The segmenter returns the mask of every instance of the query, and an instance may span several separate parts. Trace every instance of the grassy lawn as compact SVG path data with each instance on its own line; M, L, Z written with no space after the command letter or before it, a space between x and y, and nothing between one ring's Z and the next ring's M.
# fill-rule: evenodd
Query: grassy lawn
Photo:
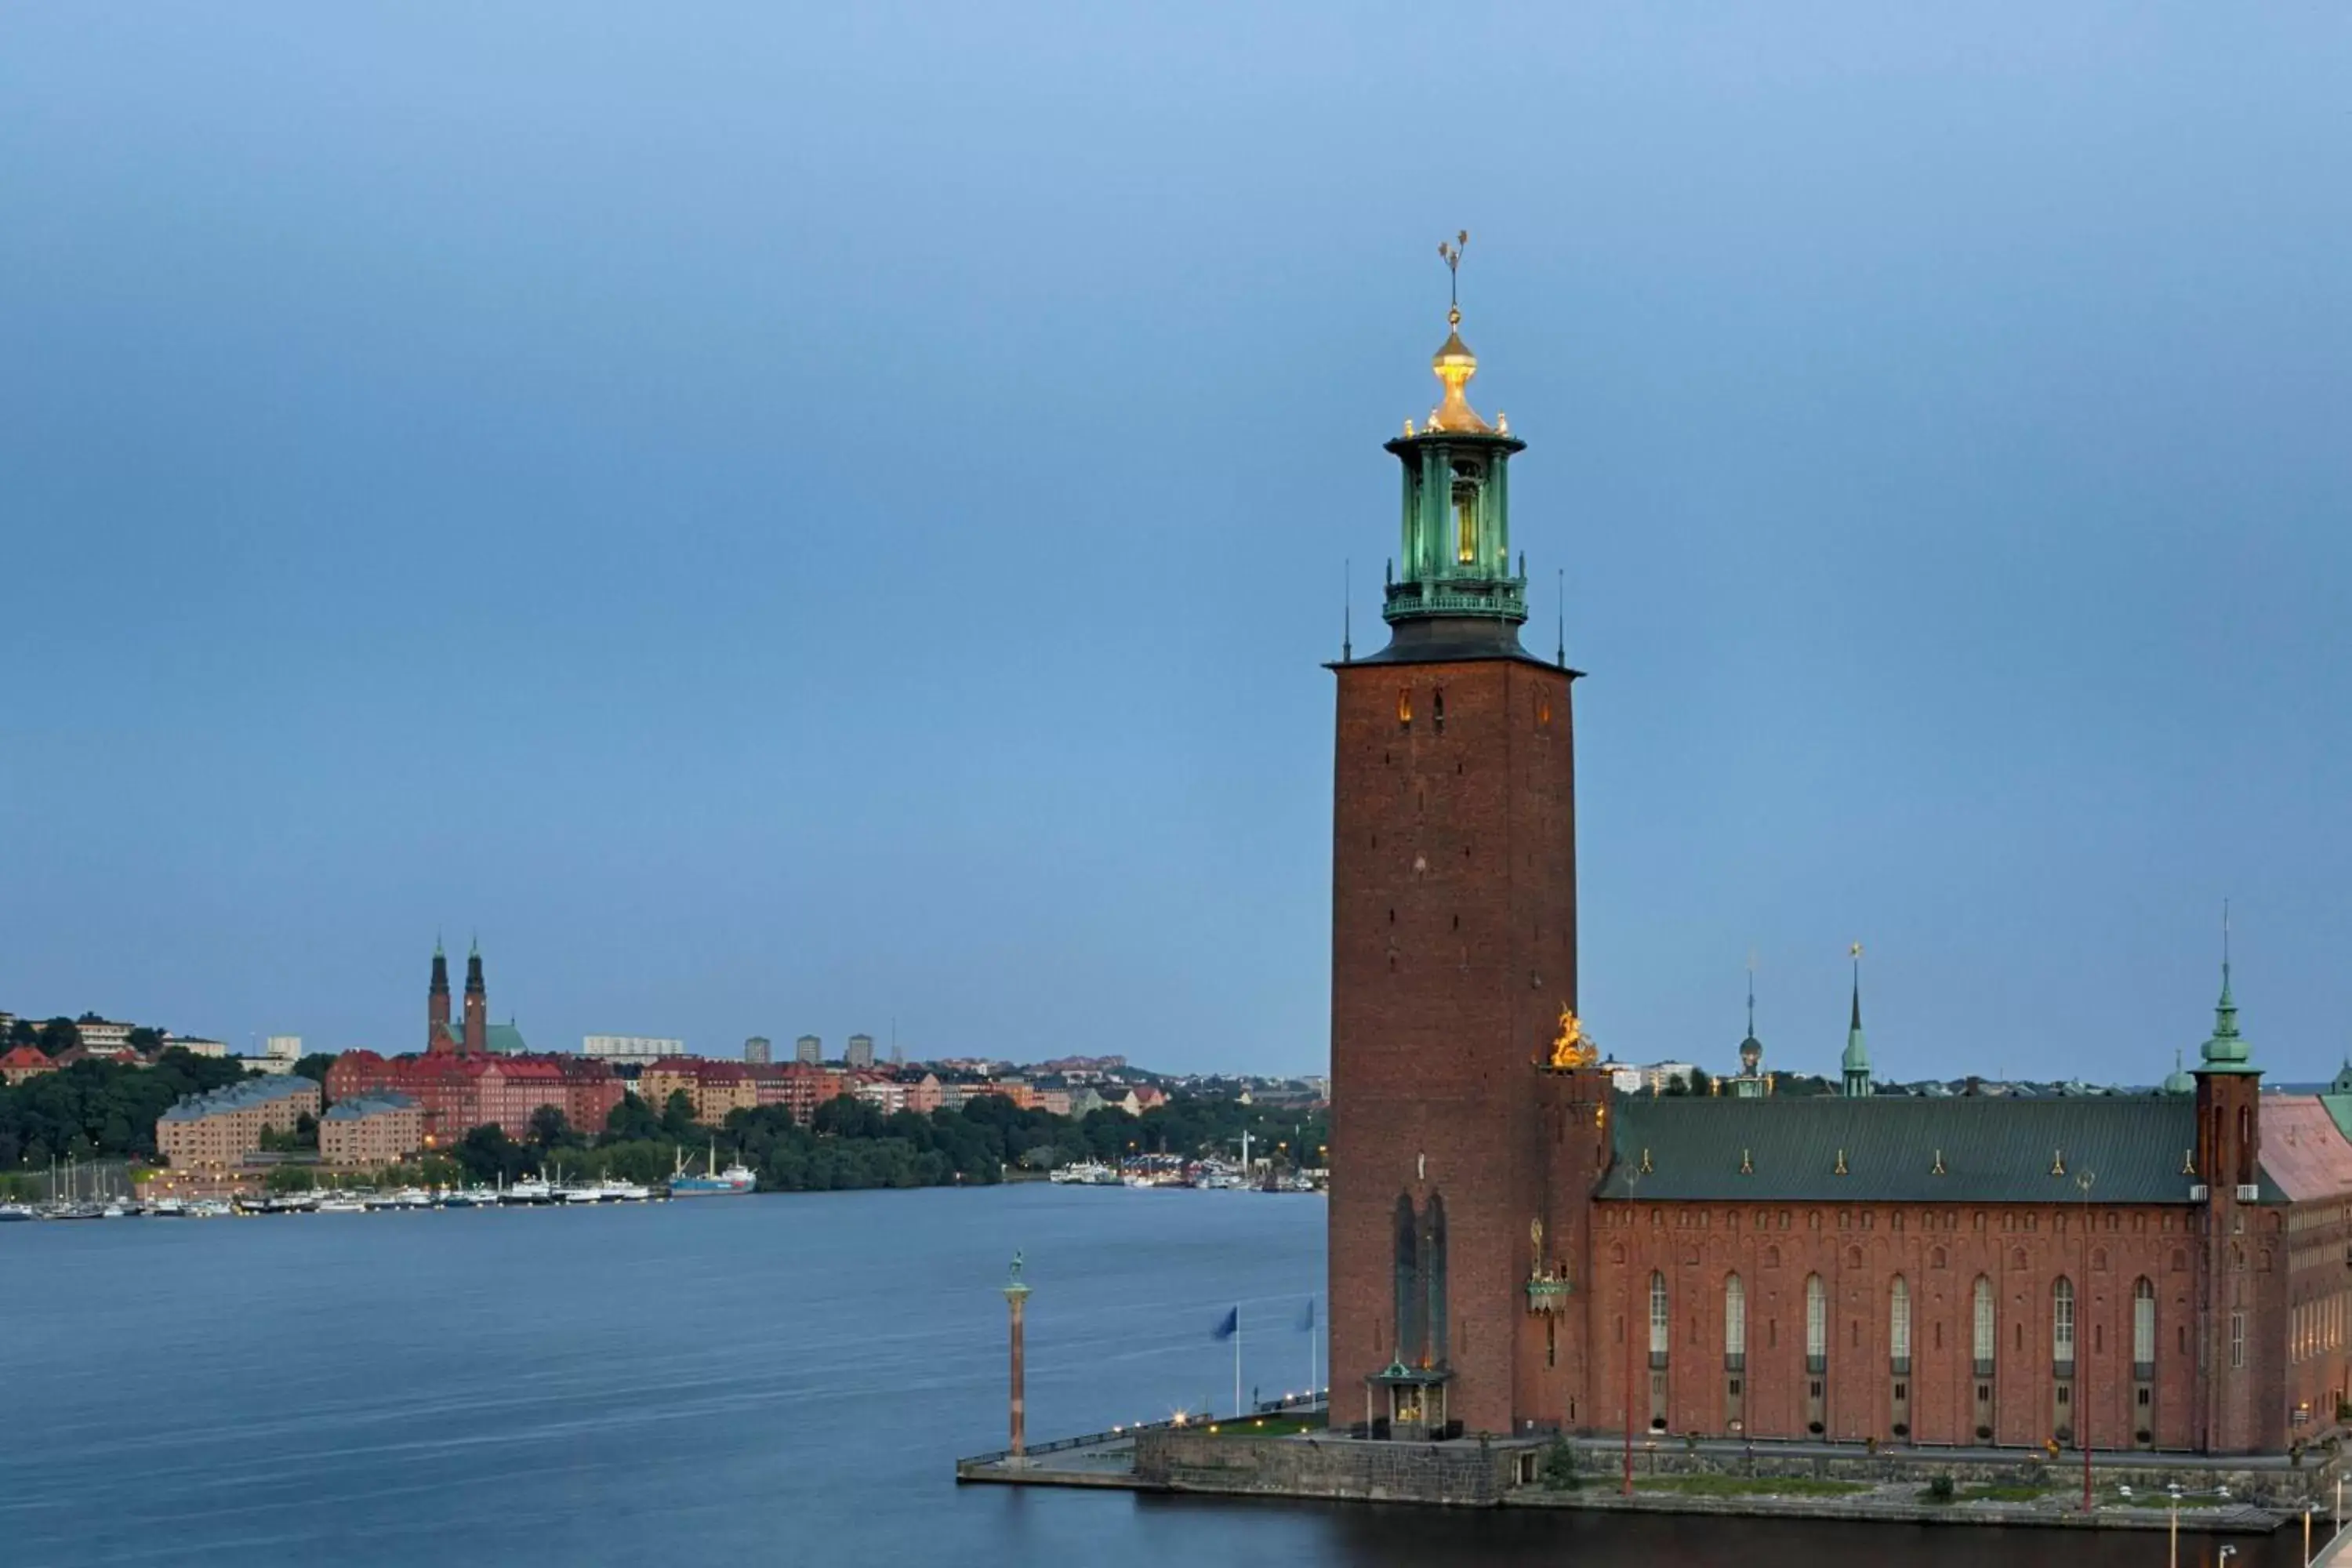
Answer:
M1771 1495L1797 1497L1838 1496L1872 1489L1868 1483L1807 1478L1782 1478L1696 1475L1691 1476L1635 1478L1638 1490L1664 1491L1699 1496L1741 1496Z
M2061 1489L2041 1484L1979 1483L1963 1486L1957 1489L1954 1500L1958 1502L1983 1501L2000 1502L2031 1502Z
M1322 1415L1282 1415L1217 1422L1211 1429L1214 1435L1261 1436L1282 1436L1325 1430L1326 1419Z

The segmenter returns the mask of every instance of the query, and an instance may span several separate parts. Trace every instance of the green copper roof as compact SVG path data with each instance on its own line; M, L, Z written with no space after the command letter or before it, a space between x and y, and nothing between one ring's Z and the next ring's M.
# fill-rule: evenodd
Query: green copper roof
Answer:
M2202 1046L2200 1072L2252 1073L2260 1071L2251 1062L2250 1045L2240 1036L2236 1020L2237 1009L2232 999L2229 960L2225 957L2222 966L2222 987L2217 1005L2214 1033Z
M2161 1086L2162 1092L2170 1095L2189 1095L2195 1092L2195 1079L2184 1069L2181 1061L2181 1052L2176 1047L2176 1062L2174 1070L2165 1078Z
M2194 1100L2171 1095L2041 1098L1622 1097L1612 1105L1613 1163L1599 1191L1601 1197L1686 1200L1978 1202L2079 1202L2076 1178L2085 1168L2095 1173L2092 1196L2100 1201L2186 1204L2195 1177L2183 1171L2194 1142Z
M485 1046L489 1052L504 1055L526 1054L528 1047L519 1028L511 1022L505 1024L487 1024L485 1034Z
M1861 1072L1867 1073L1870 1069L1870 1062L1865 1044L1860 1012L1858 976L1853 990L1848 1041L1842 1060L1843 1069L1848 1073Z

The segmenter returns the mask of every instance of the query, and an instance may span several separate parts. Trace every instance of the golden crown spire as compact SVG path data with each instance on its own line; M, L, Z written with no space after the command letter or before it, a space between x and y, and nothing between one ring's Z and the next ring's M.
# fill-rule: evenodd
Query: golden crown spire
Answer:
M1433 368L1444 388L1442 403L1430 416L1427 428L1433 432L1491 434L1493 428L1466 403L1465 387L1478 368L1475 355L1458 335L1462 314L1458 306L1458 269L1467 240L1466 229L1458 232L1454 242L1441 241L1438 249L1449 270L1449 336L1433 359Z

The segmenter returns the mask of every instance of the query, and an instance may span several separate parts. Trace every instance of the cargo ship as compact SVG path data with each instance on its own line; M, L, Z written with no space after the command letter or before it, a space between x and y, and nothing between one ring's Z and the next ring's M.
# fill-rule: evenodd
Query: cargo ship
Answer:
M670 1195L674 1198L712 1195L736 1195L752 1193L756 1187L756 1173L736 1160L722 1171L716 1167L714 1140L703 1174L689 1174L685 1169L681 1153L677 1168L667 1184Z

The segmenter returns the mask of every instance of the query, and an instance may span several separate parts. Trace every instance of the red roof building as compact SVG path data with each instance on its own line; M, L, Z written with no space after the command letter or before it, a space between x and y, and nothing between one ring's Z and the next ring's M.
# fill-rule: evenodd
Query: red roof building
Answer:
M37 1047L23 1044L0 1056L0 1078L12 1087L36 1076L57 1069L58 1064Z
M344 1053L327 1071L328 1098L337 1101L361 1095L395 1093L409 1096L422 1106L427 1145L451 1143L473 1128L495 1123L513 1138L528 1135L531 1115L541 1106L555 1106L573 1127L593 1132L601 1131L625 1089L607 1064L596 1059L550 1055L501 1056L446 1051L388 1058L362 1050Z

